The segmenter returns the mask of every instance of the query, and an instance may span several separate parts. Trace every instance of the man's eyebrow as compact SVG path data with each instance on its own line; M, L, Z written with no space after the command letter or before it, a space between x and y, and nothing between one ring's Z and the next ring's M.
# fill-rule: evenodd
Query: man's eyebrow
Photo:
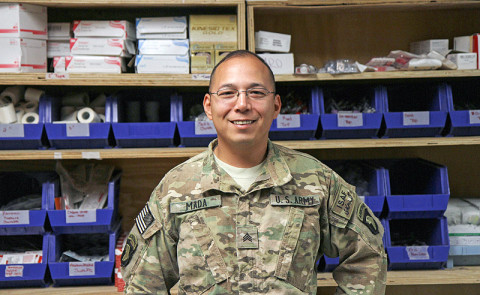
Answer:
M261 87L266 88L264 84L258 83L252 83L248 86L248 90L250 88L257 87ZM234 88L234 85L231 83L225 83L227 84L223 84L219 86L219 89L224 88Z

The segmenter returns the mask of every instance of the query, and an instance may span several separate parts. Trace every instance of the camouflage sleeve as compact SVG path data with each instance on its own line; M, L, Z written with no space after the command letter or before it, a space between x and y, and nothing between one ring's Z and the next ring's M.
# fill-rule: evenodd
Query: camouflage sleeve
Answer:
M333 276L338 286L335 294L363 294L376 295L385 294L387 259L382 240L384 230L380 222L373 214L369 207L359 199L355 192L355 188L347 183L334 172L332 172L329 190L328 213L329 225L329 245L325 246L327 255L333 257L340 256L340 262L334 271Z
M161 209L158 196L158 187L152 194L150 199L135 220L135 224L130 232L121 258L122 274L124 280L126 284L125 289L125 294L170 294L169 291L178 280L179 276L176 253L176 241L169 235Z

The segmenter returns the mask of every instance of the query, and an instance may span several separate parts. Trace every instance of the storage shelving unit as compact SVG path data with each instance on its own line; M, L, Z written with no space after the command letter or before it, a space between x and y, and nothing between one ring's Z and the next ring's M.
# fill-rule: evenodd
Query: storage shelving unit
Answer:
M449 38L451 42L454 36L471 34L480 29L480 1L438 0L434 2L423 0L323 0L256 1L226 0L169 0L165 1L145 0L29 0L16 2L49 6L49 21L63 21L70 16L128 18L145 12L162 15L166 10L206 13L225 13L237 14L239 48L254 50L254 31L263 30L292 34L292 48L296 64L307 63L322 66L326 60L347 57L364 63L374 56L385 56L390 50L399 49L408 50L408 42L432 38ZM165 173L178 164L206 149L204 148L151 148L87 150L18 150L0 151L1 170L53 170L58 159L70 162L99 160L123 170L120 194L120 211L123 216L123 228L127 230L133 225L133 220L148 199L152 190ZM309 153L322 160L419 157L448 166L452 197L480 197L480 191L476 179L480 179L480 136L470 137L459 137L335 140L297 141L284 141L279 144ZM104 88L141 87L207 88L209 82L201 76L192 75L122 74L70 74L62 77L43 74L0 74L0 85L25 85L43 88L100 87ZM387 294L476 294L480 283L480 267L456 267L451 270L421 271L390 271L387 278ZM292 85L300 84L317 85L332 83L388 83L416 79L445 81L459 79L469 79L480 82L480 70L462 71L436 71L369 73L342 75L321 74L304 76L288 75L276 76L277 82ZM0 290L0 294L119 294L113 286ZM318 294L333 294L335 283L329 273L318 275Z

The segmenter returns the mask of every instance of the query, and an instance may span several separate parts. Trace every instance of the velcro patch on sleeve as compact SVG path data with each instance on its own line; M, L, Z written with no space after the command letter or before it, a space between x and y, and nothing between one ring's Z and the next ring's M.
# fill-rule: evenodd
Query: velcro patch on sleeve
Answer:
M337 192L335 196L335 200L333 205L332 212L341 217L347 220L350 220L354 209L355 203L355 199L350 189L343 184L340 184L340 187Z
M148 203L141 211L139 214L135 219L135 221L138 231L143 235L148 228L150 226L151 226L154 221L154 218L151 212Z

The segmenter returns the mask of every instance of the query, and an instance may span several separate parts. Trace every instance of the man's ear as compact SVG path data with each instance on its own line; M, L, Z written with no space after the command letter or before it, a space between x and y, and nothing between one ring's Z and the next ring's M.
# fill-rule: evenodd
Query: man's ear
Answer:
M280 112L282 104L281 101L280 95L276 94L274 98L274 109L275 113L274 115L274 119L276 119Z
M208 93L206 93L204 97L203 103L204 111L207 116L210 120L214 120L212 119L211 104L211 95Z

